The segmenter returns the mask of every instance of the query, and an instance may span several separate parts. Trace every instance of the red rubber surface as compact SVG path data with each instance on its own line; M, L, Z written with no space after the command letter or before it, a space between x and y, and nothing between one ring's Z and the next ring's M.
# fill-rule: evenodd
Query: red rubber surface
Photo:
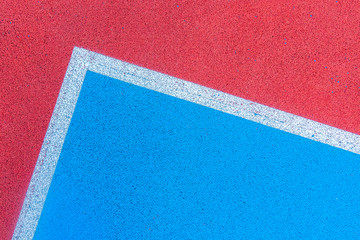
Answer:
M360 130L360 74L359 70L360 30L360 4L353 1L274 1L211 1L195 4L190 1L107 1L90 0L87 4L77 1L27 1L3 0L0 4L0 205L0 240L11 238L56 100L74 45L110 56L248 99L359 134Z

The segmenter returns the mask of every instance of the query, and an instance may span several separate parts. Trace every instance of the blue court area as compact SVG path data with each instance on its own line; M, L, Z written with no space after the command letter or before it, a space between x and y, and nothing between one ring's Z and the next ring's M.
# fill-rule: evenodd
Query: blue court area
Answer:
M35 239L255 239L360 239L360 155L348 152L274 129L205 107L91 72L88 72L84 82L36 232Z

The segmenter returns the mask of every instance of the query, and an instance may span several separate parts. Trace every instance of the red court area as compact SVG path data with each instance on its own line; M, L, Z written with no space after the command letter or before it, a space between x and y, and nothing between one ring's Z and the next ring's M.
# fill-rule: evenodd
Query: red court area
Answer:
M355 133L360 134L360 74L359 70L360 4L353 1L277 1L199 1L195 4L191 1L87 1L23 1L5 0L0 3L0 194L0 240L11 238L57 97L74 46L81 47L177 77L248 99Z

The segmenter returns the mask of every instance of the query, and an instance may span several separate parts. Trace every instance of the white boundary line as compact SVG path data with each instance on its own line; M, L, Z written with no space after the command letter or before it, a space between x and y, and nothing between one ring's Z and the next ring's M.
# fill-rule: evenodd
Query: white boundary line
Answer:
M34 235L58 160L85 76L88 70L116 79L192 102L268 126L323 143L355 153L360 155L360 135L351 133L288 113L202 86L131 64L80 48L75 47L64 79L51 120L30 182L20 215L12 239L32 239Z

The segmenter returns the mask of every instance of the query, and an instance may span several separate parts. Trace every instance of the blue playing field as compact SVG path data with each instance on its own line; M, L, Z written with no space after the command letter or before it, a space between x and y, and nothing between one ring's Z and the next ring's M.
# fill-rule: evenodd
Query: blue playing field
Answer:
M35 235L35 239L285 239L298 238L332 239L355 238L360 237L360 155L352 153L278 130L231 115L88 71L82 88Z

